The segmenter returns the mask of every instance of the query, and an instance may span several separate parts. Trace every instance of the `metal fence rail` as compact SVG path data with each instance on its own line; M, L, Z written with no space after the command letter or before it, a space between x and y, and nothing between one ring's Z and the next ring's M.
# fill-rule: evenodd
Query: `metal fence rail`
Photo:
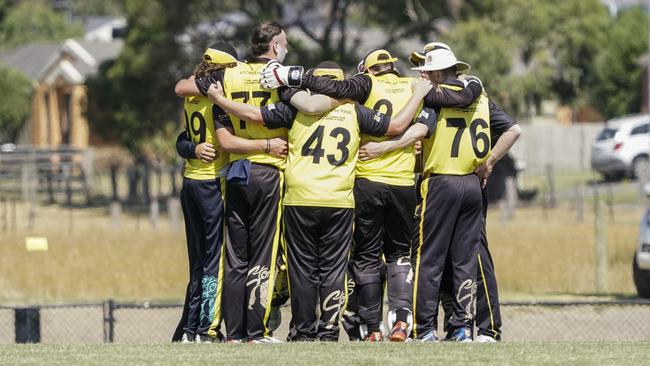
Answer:
M22 307L0 306L0 344L10 344L18 342L66 343L168 343L182 312L182 304L119 303L109 300L102 303L49 305ZM503 322L503 341L528 341L627 340L650 340L650 300L630 299L626 300L560 302L556 301L534 302L502 302L501 307ZM291 314L286 307L283 311L283 325L275 334L281 338L286 334L286 325ZM38 322L30 321L38 313ZM342 334L342 340L347 338Z

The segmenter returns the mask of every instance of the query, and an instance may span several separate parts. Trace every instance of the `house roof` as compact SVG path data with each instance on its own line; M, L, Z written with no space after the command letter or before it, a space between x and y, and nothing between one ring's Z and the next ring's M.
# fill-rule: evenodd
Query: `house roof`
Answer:
M67 70L67 74L81 75L82 82L87 76L96 72L99 65L108 60L116 58L119 54L123 46L123 40L117 40L106 42L68 39L62 43L33 43L0 53L0 64L19 71L31 79L40 81L48 79L48 75L58 72L57 69L63 67ZM76 76L75 80L80 79Z

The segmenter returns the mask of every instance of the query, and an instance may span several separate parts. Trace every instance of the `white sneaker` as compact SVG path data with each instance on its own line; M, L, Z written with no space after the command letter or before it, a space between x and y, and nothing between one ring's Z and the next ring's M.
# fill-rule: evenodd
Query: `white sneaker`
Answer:
M253 344L274 344L285 343L280 340L270 336L266 336L264 337L249 341L248 343Z
M490 336L486 335L478 335L474 340L474 342L479 343L497 343L498 341L494 338Z
M202 336L198 334L197 334L195 338L195 343L215 343L215 341L211 338L208 336Z
M181 342L182 344L186 344L193 343L193 341L190 336L189 337L187 333L184 333L182 337Z

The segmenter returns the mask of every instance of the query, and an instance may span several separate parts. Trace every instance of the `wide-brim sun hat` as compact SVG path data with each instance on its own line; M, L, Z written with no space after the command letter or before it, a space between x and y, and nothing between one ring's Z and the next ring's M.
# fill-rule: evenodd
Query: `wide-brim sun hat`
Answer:
M432 42L425 45L422 52L412 52L409 60L413 66L416 66L416 68L411 68L415 70L423 66L422 63L425 62L426 64L426 56L428 52L439 50L447 50L455 57L449 46L444 43L440 42ZM468 71L471 67L468 63L461 61L456 60L455 64L456 66L456 71L460 73ZM421 70L424 71L432 71L432 69L428 70ZM448 66L449 67L453 66L453 63Z

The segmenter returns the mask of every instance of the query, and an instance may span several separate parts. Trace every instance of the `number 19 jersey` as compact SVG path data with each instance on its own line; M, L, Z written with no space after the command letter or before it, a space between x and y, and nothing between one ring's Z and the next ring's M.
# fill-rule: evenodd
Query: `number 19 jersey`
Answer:
M422 147L425 161L424 174L466 175L473 173L476 168L486 160L491 150L489 101L487 96L483 94L470 106L462 108L442 108L439 113L437 126L433 135L429 138L423 140ZM457 90L463 89L457 86L440 84L441 87Z
M228 161L228 154L220 150L219 145L216 139L214 120L215 116L212 102L206 97L200 96L185 97L184 110L184 115L186 127L186 132L190 140L196 144L207 142L213 145L215 149L216 156L211 163L205 163L198 159L186 159L184 175L188 179L203 180L214 179L218 177L220 171Z

